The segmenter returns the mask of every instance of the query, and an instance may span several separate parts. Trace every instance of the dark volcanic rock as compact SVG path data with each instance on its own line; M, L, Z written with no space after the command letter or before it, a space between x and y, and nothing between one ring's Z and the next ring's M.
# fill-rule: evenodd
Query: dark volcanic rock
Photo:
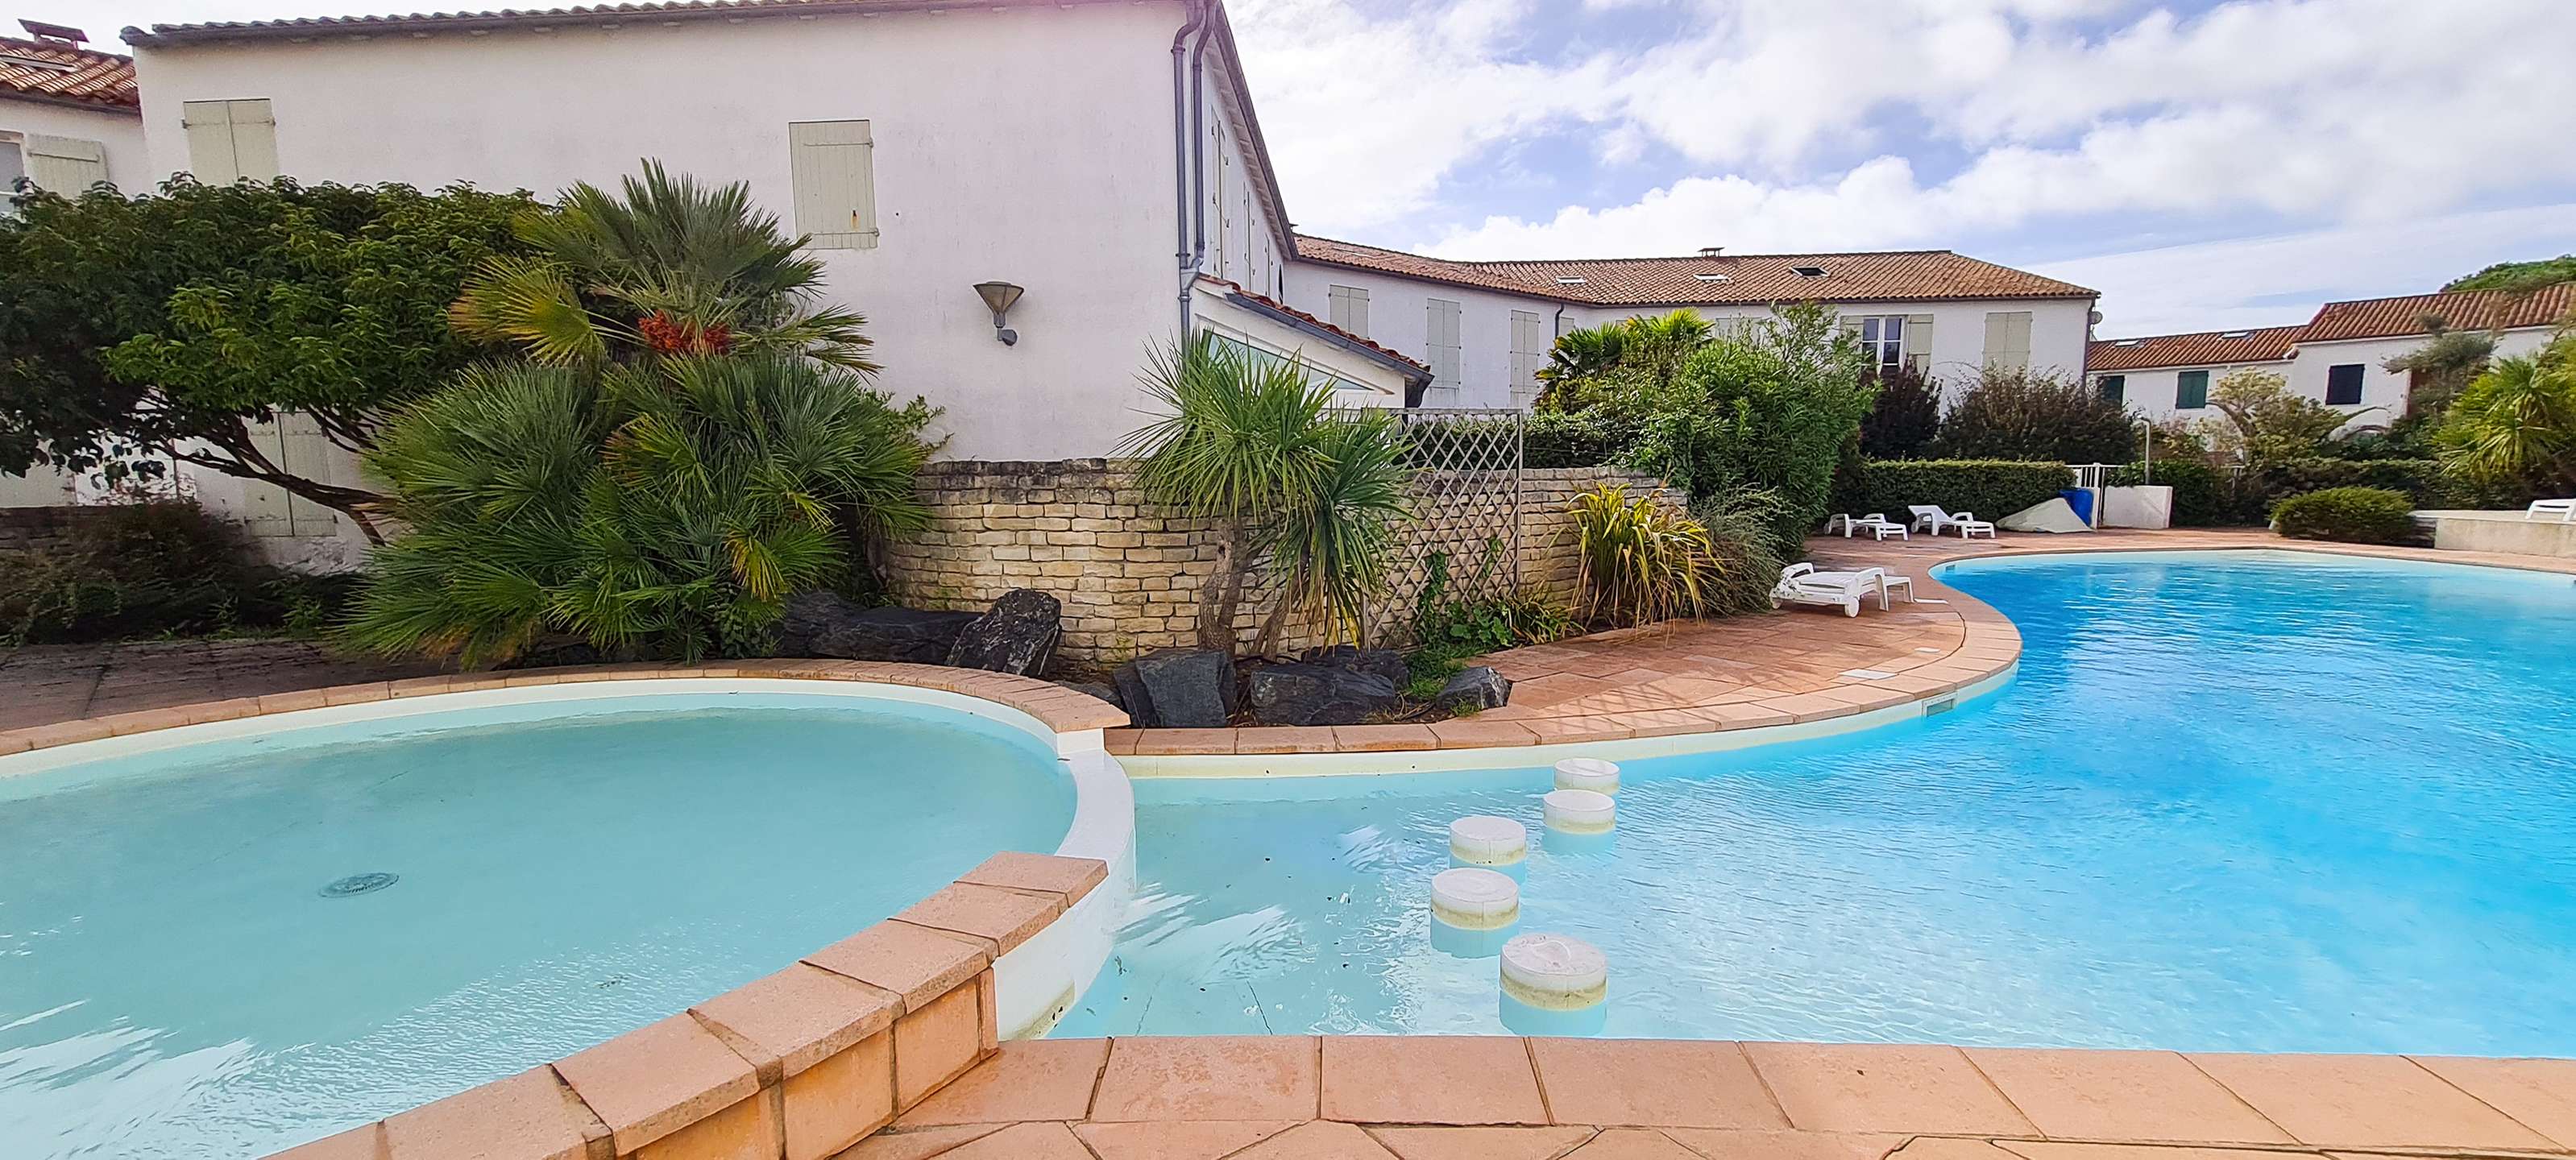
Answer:
M1512 683L1491 667L1477 666L1465 669L1452 677L1434 699L1435 703L1454 712L1467 708L1484 709L1500 708L1507 703Z
M942 664L961 631L979 615L971 612L935 612L894 607L862 608L830 592L809 592L790 597L777 630L779 655Z
M1036 675L1043 672L1061 635L1060 602L1053 596L1030 589L1018 589L1005 593L983 614L962 628L945 659L948 665L1020 675Z
M1397 685L1382 675L1317 664L1293 663L1263 666L1252 671L1247 684L1252 717L1265 725L1357 725L1372 715L1394 710L1398 705Z
M1219 728L1229 724L1237 699L1232 657L1222 651L1176 648L1153 652L1119 668L1112 677L1132 722L1141 727L1186 728Z
M1409 668L1400 652L1388 649L1361 649L1354 646L1341 645L1307 650L1298 657L1300 663L1329 667L1349 672L1376 675L1400 688L1410 680Z

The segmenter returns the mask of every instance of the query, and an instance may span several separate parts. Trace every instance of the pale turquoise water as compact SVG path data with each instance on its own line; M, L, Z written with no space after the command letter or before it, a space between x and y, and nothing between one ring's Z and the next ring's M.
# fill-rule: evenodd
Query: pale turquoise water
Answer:
M2028 648L2013 684L1947 714L1858 734L1709 756L1628 763L1616 842L1602 853L1540 848L1527 868L1521 929L1565 931L1598 943L1612 963L1606 1035L2201 1049L2576 1054L2576 708L2576 584L2564 576L2274 554L2188 555L1976 562L1944 575L2013 617ZM1515 816L1541 834L1536 798L1549 774L1534 769L1403 777L1139 782L1140 908L1111 965L1057 1033L1501 1032L1494 959L1445 955L1428 939L1427 878L1446 866L1445 825L1468 812Z
M938 889L996 849L1053 851L1071 821L1074 793L1048 748L1027 734L947 711L828 695L685 694L521 706L307 730L0 779L0 1157L201 1157L260 1155L569 1054L784 966ZM352 897L323 898L326 883L371 871L398 875L392 887Z

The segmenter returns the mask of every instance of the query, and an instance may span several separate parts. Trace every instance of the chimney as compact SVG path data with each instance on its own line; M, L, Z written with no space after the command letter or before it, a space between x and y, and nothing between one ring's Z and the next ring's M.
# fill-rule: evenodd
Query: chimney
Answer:
M1698 254L1704 258L1716 258L1722 255L1724 247L1720 246L1707 246L1699 249Z
M87 39L85 32L78 28L48 23L34 20L22 19L19 23L31 37L39 41L75 46L86 43Z

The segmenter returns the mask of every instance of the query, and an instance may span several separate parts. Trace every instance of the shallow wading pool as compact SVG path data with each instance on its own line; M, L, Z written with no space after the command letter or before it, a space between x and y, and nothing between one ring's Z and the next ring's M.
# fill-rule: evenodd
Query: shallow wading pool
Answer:
M1578 848L1539 827L1546 769L1287 779L1156 779L1137 782L1139 898L1112 961L1057 1034L1503 1033L1495 959L1433 946L1428 880L1449 865L1446 827L1462 814L1520 818L1533 835L1516 930L1567 932L1601 946L1611 964L1606 1035L2202 1049L2576 1054L2576 840L2576 581L2562 575L2290 553L2243 552L2025 557L1953 564L1941 578L2011 616L2027 648L2013 683L1947 713L1840 736L1697 756L1626 762L1615 838Z
M1016 726L951 708L860 693L748 691L632 692L641 685L555 686L382 703L376 716L296 729L311 713L225 724L233 738L81 761L82 746L0 760L0 1143L6 1156L203 1157L260 1155L567 1055L759 977L910 905L999 850L1053 851L1066 836L1077 798L1049 743Z

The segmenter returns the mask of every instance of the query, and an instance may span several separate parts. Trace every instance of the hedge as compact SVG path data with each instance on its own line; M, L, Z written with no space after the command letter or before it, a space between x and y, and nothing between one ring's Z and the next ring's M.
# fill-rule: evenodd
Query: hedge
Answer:
M1635 433L1598 419L1593 412L1571 413L1552 411L1536 411L1527 418L1524 429L1524 464L1531 469L1589 467L1612 463L1633 441Z
M1867 460L1848 466L1835 480L1833 510L1853 514L1880 512L1899 520L1912 505L1936 505L1950 512L1972 511L1982 519L1998 520L2045 501L2072 486L2073 477L2064 463L2002 460Z
M2298 538L2386 544L2407 542L2418 534L2411 512L2415 505L2405 493L2389 489L2366 487L2337 487L2286 498L2273 508L2274 524L2283 535Z
M2351 460L2316 457L2276 461L2248 470L2248 488L2268 506L2293 496L2334 488L2373 488L2401 492L2418 508L2464 507L2470 500L2436 460Z

